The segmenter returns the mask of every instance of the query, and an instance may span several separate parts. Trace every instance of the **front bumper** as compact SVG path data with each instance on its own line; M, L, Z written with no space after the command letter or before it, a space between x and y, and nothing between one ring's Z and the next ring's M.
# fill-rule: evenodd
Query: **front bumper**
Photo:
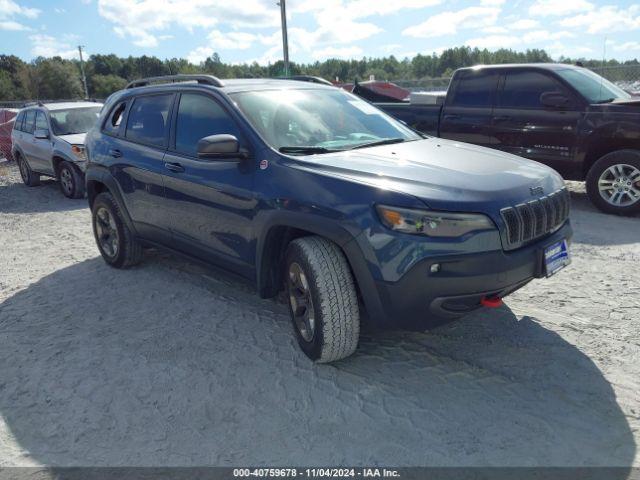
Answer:
M423 329L441 324L460 317L481 307L482 297L505 296L517 290L533 279L544 277L543 256L544 248L557 241L572 238L573 231L568 220L558 231L534 243L513 251L506 252L501 250L488 252L427 257L419 261L396 282L374 281L376 302L364 302L373 304L373 312L368 304L369 316L376 319L378 324L394 327ZM431 266L436 263L440 265L439 272L431 273Z

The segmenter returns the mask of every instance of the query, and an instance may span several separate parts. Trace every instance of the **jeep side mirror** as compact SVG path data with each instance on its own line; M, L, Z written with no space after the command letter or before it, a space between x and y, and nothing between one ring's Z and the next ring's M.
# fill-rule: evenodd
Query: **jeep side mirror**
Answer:
M248 156L246 151L240 149L239 141L234 135L226 134L219 134L215 135L210 135L199 140L197 146L197 151L198 157L206 159L224 159L235 158L240 159Z
M48 139L50 138L50 134L48 129L39 129L34 131L34 137L37 139Z
M555 108L567 108L570 104L570 100L564 93L560 92L555 92L545 92L541 94L540 99L540 103L546 107Z

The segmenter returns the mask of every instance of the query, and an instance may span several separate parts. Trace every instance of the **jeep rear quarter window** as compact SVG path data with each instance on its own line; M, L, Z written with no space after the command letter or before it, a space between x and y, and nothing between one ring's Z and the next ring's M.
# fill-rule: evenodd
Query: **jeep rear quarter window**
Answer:
M125 136L129 140L160 147L166 146L167 123L169 116L169 112L173 99L173 94L162 94L158 95L151 95L136 98L130 110L128 117Z
M121 124L122 120L127 104L127 102L121 102L114 106L104 124L103 130L106 134L117 135Z
M201 94L185 93L181 95L177 114L175 140L176 151L195 156L197 151L197 144L199 140L207 136L219 134L231 134L240 140L240 132L235 122L219 104L211 98Z
M497 72L483 70L475 71L472 70L461 73L453 90L453 95L451 99L448 103L449 106L464 107L491 107L493 104L493 99L497 86L499 76Z

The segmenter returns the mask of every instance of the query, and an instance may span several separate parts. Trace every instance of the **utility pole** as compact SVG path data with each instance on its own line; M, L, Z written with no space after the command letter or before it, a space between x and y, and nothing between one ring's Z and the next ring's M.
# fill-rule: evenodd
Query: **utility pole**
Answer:
M284 75L288 77L290 74L289 58L288 43L287 24L286 17L286 0L281 0L276 4L280 6L281 14L282 31L283 43L284 65Z
M89 99L89 96L84 67L82 51L83 46L79 44L78 48L80 61L80 66L85 96L85 99Z

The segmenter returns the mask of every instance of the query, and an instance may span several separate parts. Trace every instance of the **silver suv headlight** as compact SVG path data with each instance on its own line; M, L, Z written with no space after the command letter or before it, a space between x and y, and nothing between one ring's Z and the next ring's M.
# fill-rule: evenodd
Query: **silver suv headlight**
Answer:
M376 208L382 224L395 231L411 234L426 235L432 237L460 237L468 233L485 230L493 230L497 228L490 218L483 214L442 212L423 210L409 209L379 205Z

